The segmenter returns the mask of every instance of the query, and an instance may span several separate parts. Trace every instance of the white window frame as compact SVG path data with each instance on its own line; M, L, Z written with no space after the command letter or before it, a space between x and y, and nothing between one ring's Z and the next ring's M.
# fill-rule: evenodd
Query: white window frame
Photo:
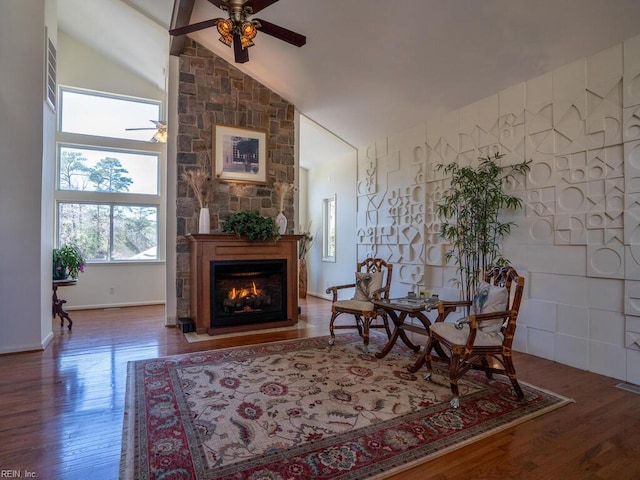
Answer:
M322 203L323 208L322 261L336 263L337 235L337 209L336 194L323 198Z
M136 264L161 263L165 261L164 254L166 243L164 232L166 231L166 159L165 144L146 141L97 136L64 132L59 131L64 105L60 100L58 111L58 128L56 134L56 146L54 184L54 245L59 246L59 225L58 216L60 203L86 203L116 206L154 207L158 208L157 241L157 258L150 260L138 259L95 261L89 260L90 263L105 264L118 264L127 263ZM135 153L149 153L158 155L158 194L134 194L123 192L97 192L66 190L60 190L58 186L60 162L59 158L60 146L91 149L104 149ZM62 99L64 90L99 96L158 104L162 115L162 102L158 100L140 98L66 86L60 86L58 98ZM149 139L154 133L151 129Z

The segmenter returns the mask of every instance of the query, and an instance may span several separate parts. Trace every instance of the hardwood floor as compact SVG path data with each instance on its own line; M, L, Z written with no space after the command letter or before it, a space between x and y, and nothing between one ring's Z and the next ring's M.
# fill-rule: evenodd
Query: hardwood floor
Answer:
M29 472L41 479L118 479L126 372L128 361L202 350L302 337L328 334L329 302L308 296L301 304L305 329L240 336L188 344L179 329L164 327L164 306L155 306L70 312L75 324L71 332L54 322L55 338L45 351L0 356L0 477L8 477L15 470L25 479ZM582 371L528 355L516 354L514 359L519 379L575 399L575 403L443 456L395 477L402 480L433 479L640 479L640 395L616 388L618 380ZM415 342L425 337L415 336Z

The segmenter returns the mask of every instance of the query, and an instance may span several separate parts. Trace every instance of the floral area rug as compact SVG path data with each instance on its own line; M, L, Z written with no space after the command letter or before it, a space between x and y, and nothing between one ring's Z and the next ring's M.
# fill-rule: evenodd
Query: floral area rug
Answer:
M194 353L129 363L121 468L121 479L353 479L383 478L564 405L571 400L523 383L526 401L519 401L512 395L510 382L498 378L490 383L483 375L468 374L461 384L461 407L455 411L448 406L451 396L446 371L436 372L433 383L407 372L406 366L414 361L414 354L399 344L381 361L362 351L362 340L356 333L337 336L335 347L328 347L328 337L311 338ZM370 350L379 351L387 338L372 334Z

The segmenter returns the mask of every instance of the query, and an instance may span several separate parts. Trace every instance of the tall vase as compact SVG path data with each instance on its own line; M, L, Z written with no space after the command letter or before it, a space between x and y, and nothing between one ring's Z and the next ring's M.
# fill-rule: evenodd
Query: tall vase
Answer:
M279 234L282 235L286 232L287 224L287 219L283 212L281 212L275 217L275 222L278 227Z
M307 266L305 258L300 258L298 266L299 266L298 279L298 294L299 298L306 298L307 294Z
M200 209L199 224L199 228L198 232L202 234L210 234L210 223L209 208L205 207Z

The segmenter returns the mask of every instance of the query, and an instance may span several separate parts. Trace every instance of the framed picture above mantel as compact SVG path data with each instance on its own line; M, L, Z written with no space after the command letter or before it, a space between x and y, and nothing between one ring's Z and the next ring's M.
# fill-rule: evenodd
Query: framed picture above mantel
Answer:
M214 172L217 180L222 181L263 184L267 183L266 173L267 169L267 130L219 125L213 125L213 144L212 148L214 160Z

